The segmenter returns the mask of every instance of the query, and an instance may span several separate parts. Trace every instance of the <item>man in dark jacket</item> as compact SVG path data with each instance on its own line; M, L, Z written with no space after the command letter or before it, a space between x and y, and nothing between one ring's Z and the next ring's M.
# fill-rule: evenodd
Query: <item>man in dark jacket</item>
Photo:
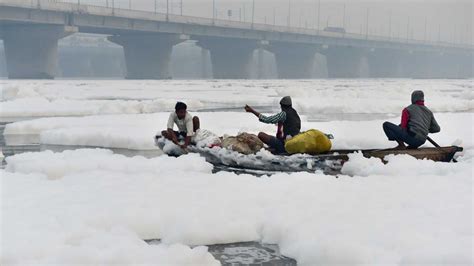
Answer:
M266 144L276 153L285 153L286 151L284 145L286 140L300 133L301 125L301 121L299 116L296 110L292 108L292 101L290 96L285 96L280 100L281 111L277 114L270 116L266 116L256 111L251 107L247 105L245 107L245 111L252 113L259 118L259 121L269 124L277 124L278 127L276 137L267 134L261 131L258 135L259 139Z
M389 122L385 122L383 125L383 129L389 140L396 141L399 145L396 147L401 149L406 148L405 143L409 144L409 148L416 148L424 144L427 139L428 133L435 133L440 132L440 127L435 119L433 114L424 104L424 95L423 91L417 90L412 93L411 98L412 104L407 107L402 111L401 124L398 126Z

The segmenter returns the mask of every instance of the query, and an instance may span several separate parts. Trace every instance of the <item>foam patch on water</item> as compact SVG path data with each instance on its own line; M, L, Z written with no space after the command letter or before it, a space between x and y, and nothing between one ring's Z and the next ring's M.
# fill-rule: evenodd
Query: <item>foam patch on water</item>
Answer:
M165 157L149 159L139 157L129 158L102 150L79 150L59 153L46 152L22 154L8 158L7 168L1 172L3 240L9 244L2 247L1 264L56 263L110 264L114 263L183 264L216 265L204 248L191 249L183 245L199 245L260 240L264 242L279 244L282 254L295 258L300 265L377 264L400 265L424 264L451 265L472 263L472 156L460 159L458 164L436 163L416 160L402 156L391 157L387 165L355 155L349 161L354 177L342 176L336 178L319 174L300 173L275 175L270 178L226 173L212 174L208 164L198 157L189 155L178 158ZM162 239L162 246L149 246L139 239Z
M177 100L185 101L191 110L211 108L241 108L246 104L261 106L274 106L278 110L278 101L282 96L291 95L295 106L301 113L312 114L367 114L398 113L402 107L409 104L411 92L416 89L424 89L427 103L435 112L449 112L472 111L474 107L474 94L472 90L472 80L442 80L376 79L374 80L268 80L192 81L56 81L2 81L0 88L2 97L0 118L50 116L66 116L112 114L133 114L159 112L172 109Z
M151 150L156 149L154 139L155 133L165 129L169 113L159 113L155 114L97 116L74 118L45 118L8 124L5 129L4 134L39 134L41 144L94 146L110 148L123 148L141 150ZM334 135L333 144L333 149L377 149L394 147L396 143L388 141L382 129L382 125L385 120L355 121L306 122L303 116L302 123L302 130L314 128ZM219 136L228 135L234 136L241 132L245 132L257 134L261 131L273 135L276 131L276 126L261 123L253 116L244 112L202 113L191 113L200 117L202 128L214 133ZM442 113L434 115L442 128L440 133L430 136L442 146L459 145L468 148L473 147L473 131L474 117L473 113ZM388 120L394 123L400 123L398 118ZM432 147L428 141L424 146Z

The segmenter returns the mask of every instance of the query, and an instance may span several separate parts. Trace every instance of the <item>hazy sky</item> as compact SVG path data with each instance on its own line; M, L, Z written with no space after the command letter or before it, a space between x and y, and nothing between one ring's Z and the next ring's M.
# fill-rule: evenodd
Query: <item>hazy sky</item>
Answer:
M418 39L437 40L461 43L472 43L473 6L472 1L464 0L430 0L408 1L378 0L367 1L357 0L321 0L319 5L319 0L255 0L255 23L262 23L282 25L287 25L289 14L291 26L314 28L318 25L318 8L320 4L319 27L323 28L327 26L340 27L345 26L347 32L366 34L367 16L369 23L369 34L404 38L410 37ZM248 22L252 21L252 0L215 0L216 11L217 17L221 19L244 20ZM183 14L189 16L212 17L212 6L213 0L169 0L169 11L178 15L181 11L181 2L183 5ZM98 5L104 5L113 1L116 7L128 8L130 1L133 9L153 11L156 5L159 12L166 12L166 0L80 0L83 3L92 3ZM228 16L230 9L233 15ZM78 0L62 0L73 2Z

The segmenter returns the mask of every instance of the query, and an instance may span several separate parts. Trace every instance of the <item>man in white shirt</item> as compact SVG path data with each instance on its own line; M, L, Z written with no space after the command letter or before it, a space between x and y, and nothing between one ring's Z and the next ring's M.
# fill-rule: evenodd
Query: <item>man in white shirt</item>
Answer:
M197 116L192 117L190 113L187 112L187 105L182 102L177 102L175 106L175 111L170 114L167 125L167 130L162 131L162 136L170 140L177 145L184 149L191 143L191 139L194 134L200 127L200 122ZM179 138L184 138L184 144L179 144ZM175 124L177 125L178 131L173 130Z

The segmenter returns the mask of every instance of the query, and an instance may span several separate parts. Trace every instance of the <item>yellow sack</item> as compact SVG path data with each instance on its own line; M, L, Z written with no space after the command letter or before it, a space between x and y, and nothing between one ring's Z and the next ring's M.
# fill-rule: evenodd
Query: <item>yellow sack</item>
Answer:
M318 130L312 129L305 132L299 134L287 141L286 140L285 147L286 151L291 154L299 153L316 154L322 153L330 151L332 145L330 139L322 132Z

